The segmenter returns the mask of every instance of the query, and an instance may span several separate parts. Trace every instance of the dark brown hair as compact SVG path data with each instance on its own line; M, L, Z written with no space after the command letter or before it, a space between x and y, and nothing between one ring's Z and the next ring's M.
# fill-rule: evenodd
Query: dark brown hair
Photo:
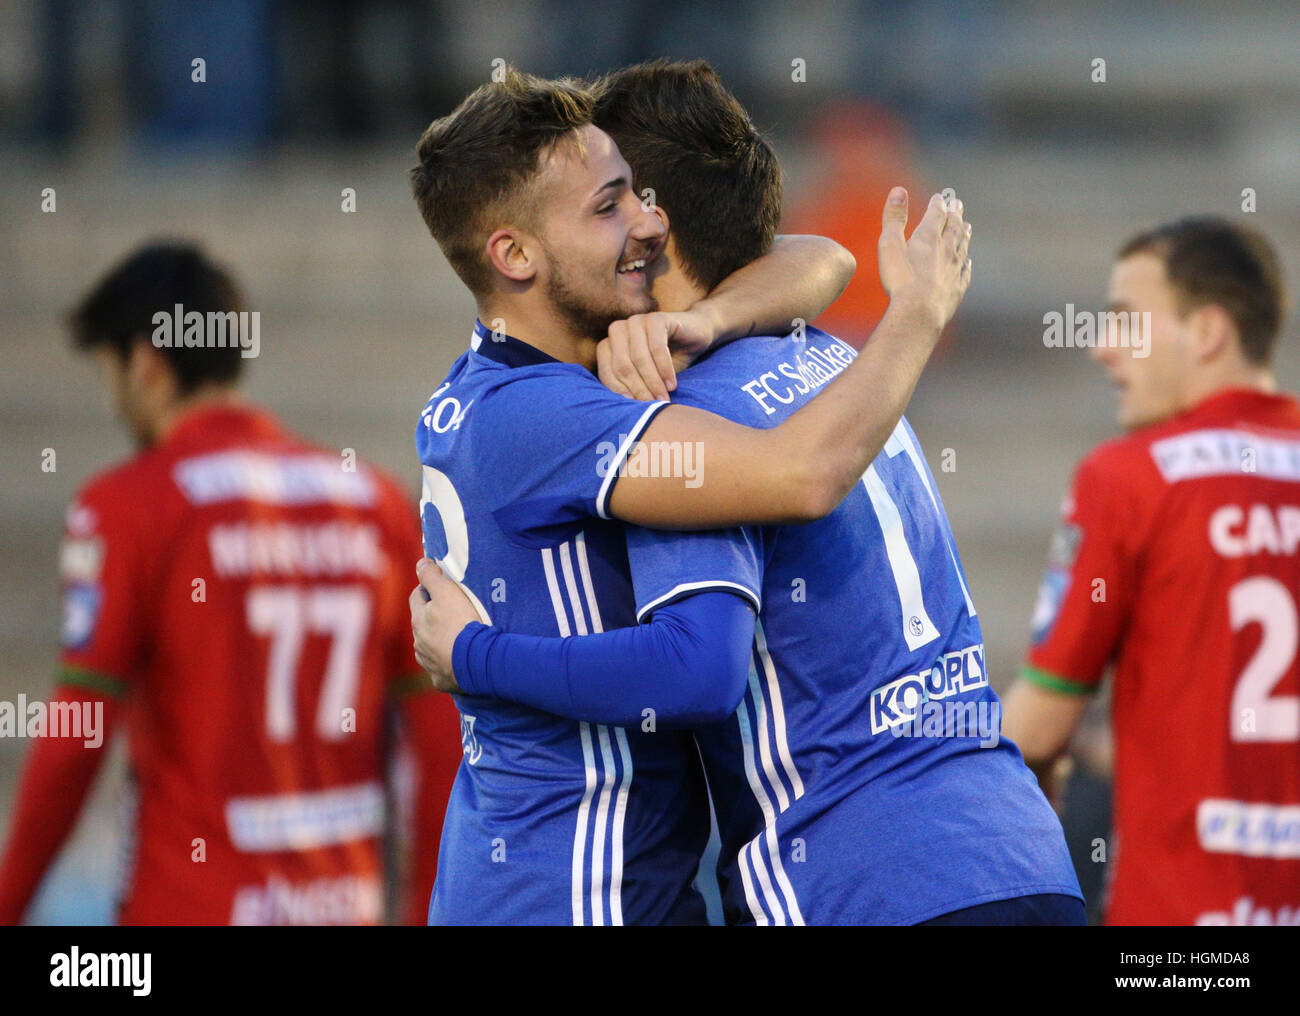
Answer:
M490 290L493 276L483 248L490 230L516 216L522 224L531 220L531 203L526 198L527 186L545 154L575 130L591 122L594 99L581 84L571 80L546 80L507 68L503 80L482 85L464 99L452 113L431 123L416 146L420 164L409 172L413 193L427 226L458 276L479 297Z
M1203 305L1221 306L1236 324L1244 357L1252 363L1266 367L1271 361L1279 332L1288 312L1289 300L1276 252L1270 242L1257 231L1217 217L1186 217L1133 236L1118 251L1119 260L1145 252L1161 258L1182 314Z
M197 244L185 241L159 241L138 248L104 275L69 314L73 343L79 349L110 348L125 362L134 342L150 342L156 312L174 313L175 304L183 304L186 313L239 313L247 309L237 283L229 272L213 262ZM160 348L175 374L179 393L185 395L208 383L232 384L240 375L244 362L240 345L185 347L178 343Z
M674 62L659 60L632 66L604 76L591 85L596 95L595 124L612 136L632 170L637 193L652 188L655 200L668 214L675 243L688 276L710 291L727 276L769 250L781 215L782 172L771 146L755 128L746 112L706 61Z

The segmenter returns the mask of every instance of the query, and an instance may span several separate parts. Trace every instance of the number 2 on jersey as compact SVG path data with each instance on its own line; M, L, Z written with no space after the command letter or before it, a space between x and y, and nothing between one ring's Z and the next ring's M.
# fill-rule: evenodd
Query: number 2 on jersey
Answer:
M1253 576L1237 583L1229 591L1229 618L1232 631L1236 633L1252 622L1261 624L1261 638L1258 648L1239 676L1231 699L1230 738L1238 742L1288 742L1300 740L1300 695L1272 695L1272 691L1293 666L1300 641L1300 627L1294 598L1285 585L1270 576Z

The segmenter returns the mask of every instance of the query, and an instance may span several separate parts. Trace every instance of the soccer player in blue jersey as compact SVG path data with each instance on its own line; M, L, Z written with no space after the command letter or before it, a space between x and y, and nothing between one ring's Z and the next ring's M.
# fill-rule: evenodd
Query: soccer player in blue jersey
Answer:
M422 214L449 261L477 298L479 317L472 344L428 403L415 432L425 480L422 514L426 547L474 599L476 616L518 634L583 635L635 623L623 531L609 519L676 526L807 520L825 515L843 498L891 432L943 326L955 310L970 278L961 216L933 200L911 241L904 239L905 205L892 208L884 251L893 303L869 350L813 404L778 429L751 429L687 406L645 405L609 392L594 377L596 343L614 320L654 309L648 279L663 270L664 222L631 188L631 172L608 136L591 124L593 96L573 83L544 81L511 72L504 81L481 87L422 136L411 181ZM449 803L431 922L643 923L701 921L700 897L689 887L708 825L696 750L689 736L566 719L492 698L458 695L465 757ZM707 344L759 326L772 327L823 308L844 284L791 253L767 258L753 245L735 249L736 266L755 260L682 317L677 337ZM710 454L710 484L623 468L637 438L702 444ZM764 144L753 155L773 158Z
M705 532L667 532L630 527L625 531L640 626L576 639L509 633L470 612L457 587L425 569L421 579L433 602L416 613L417 649L443 682L468 701L494 699L662 739L694 727L722 833L720 875L728 923L1084 923L1081 897L1059 824L1015 746L999 737L1000 707L988 681L980 628L933 476L910 427L902 420L844 499L826 517L805 525L754 524ZM675 224L655 293L664 307L685 306L707 294L731 254L713 240L730 208L716 196L755 184L752 164L716 150L750 128L739 107L706 66L655 64L618 73L602 85L598 119L629 155L640 186L652 186ZM831 335L809 329L781 337L752 337L713 351L680 377L674 406L712 410L746 426L779 432L834 395L865 359ZM604 514L603 492L593 505L535 500L504 509L539 534L549 525L574 524L573 511ZM741 217L760 250L773 224L754 214ZM779 187L779 176L759 174L756 209ZM769 524L763 495L755 492L750 520ZM737 482L711 473L713 444L700 487ZM653 426L642 441L654 454Z

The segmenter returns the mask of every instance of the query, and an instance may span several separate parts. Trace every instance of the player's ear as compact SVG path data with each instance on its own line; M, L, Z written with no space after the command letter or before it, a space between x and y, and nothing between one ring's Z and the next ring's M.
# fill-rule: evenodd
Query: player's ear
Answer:
M665 233L671 233L669 218L665 210L660 206L656 204L649 207L650 209L659 220L663 226Z
M1202 362L1216 359L1227 351L1236 340L1236 328L1230 316L1222 307L1215 304L1207 304L1197 308L1191 312L1189 324L1192 329L1193 341L1197 359Z
M129 390L138 391L157 387L161 384L170 384L173 379L171 366L163 350L154 346L147 335L142 335L130 344L124 366L125 380Z
M486 242L485 252L493 269L508 280L515 282L528 282L538 273L541 244L530 234L515 228L501 228L492 233Z
M139 335L132 338L123 361L124 376L128 385L137 386L154 371L153 360L157 354L157 350L153 348L147 335Z

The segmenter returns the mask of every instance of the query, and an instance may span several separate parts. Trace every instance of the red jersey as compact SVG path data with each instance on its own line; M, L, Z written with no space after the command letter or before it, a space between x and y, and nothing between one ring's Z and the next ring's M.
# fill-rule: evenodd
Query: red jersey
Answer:
M1112 720L1115 742L1114 834L1106 921L1112 924L1300 924L1300 610L1300 407L1288 396L1228 389L1163 423L1101 445L1079 465L1035 611L1035 643L1023 676L1054 691L1094 691L1109 666L1113 666Z
M122 923L261 924L375 923L383 919L384 899L380 842L385 820L385 696L420 671L414 661L407 600L421 548L417 518L396 484L348 455L308 445L260 410L222 405L188 413L161 443L90 482L70 509L62 558L65 603L63 680L127 695L129 760L137 795L133 857L120 916Z

